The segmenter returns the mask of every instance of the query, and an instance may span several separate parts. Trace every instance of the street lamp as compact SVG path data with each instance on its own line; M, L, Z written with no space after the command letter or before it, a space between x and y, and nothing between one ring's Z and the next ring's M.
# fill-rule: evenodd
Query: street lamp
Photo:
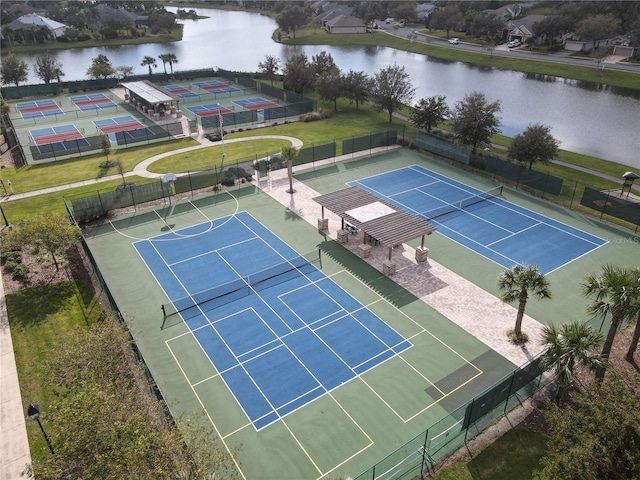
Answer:
M29 404L27 411L27 417L33 420L36 420L42 432L48 446L52 454L55 455L55 452L51 443L41 423L39 418L40 414L40 410L39 405Z

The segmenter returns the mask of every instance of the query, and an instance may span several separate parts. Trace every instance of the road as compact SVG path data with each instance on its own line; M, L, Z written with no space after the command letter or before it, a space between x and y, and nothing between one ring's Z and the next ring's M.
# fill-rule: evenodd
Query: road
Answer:
M620 57L607 57L599 66L593 59L571 57L572 52L565 51L549 54L543 54L527 50L525 46L510 49L505 44L497 46L491 51L487 47L474 44L461 42L457 45L449 44L447 40L423 34L411 26L405 27L395 27L391 24L379 22L379 31L417 42L455 49L460 49L480 54L521 58L533 61L540 61L567 64L597 68L603 68L640 73L640 64L619 63Z

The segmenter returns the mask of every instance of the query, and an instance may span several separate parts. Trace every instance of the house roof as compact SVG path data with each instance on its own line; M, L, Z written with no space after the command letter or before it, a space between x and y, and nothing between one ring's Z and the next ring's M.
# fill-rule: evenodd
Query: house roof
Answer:
M123 8L114 8L104 4L99 4L94 7L99 15L98 23L103 23L110 20L131 23L138 21L144 21L148 20L148 16L143 16L135 14Z
M339 15L327 21L326 24L329 27L365 27L364 22L360 19L352 16L344 15Z
M524 35L533 36L534 34L533 29L533 25L543 20L547 17L544 15L529 15L520 19L511 21L510 24L513 28L519 29Z
M39 15L34 13L29 13L31 14L24 15L18 18L9 24L10 27L14 29L21 28L33 28L43 26L52 31L67 27L66 25L51 19Z

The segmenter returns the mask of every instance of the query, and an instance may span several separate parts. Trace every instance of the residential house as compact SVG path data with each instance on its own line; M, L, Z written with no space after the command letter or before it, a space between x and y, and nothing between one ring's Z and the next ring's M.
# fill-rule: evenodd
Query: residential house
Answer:
M29 30L36 30L42 27L47 28L55 38L64 34L64 32L66 25L35 13L31 13L19 17L8 25L12 30L17 31L22 29Z
M503 37L507 41L520 40L520 42L524 44L527 39L535 37L533 25L543 20L546 17L543 15L529 15L520 19L507 21L505 34Z
M117 8L111 7L105 4L99 4L91 8L93 14L87 17L88 27L93 30L98 30L106 24L110 22L116 22L128 28L140 28L146 26L148 21L148 16L141 16L119 7Z
M325 22L325 28L328 33L341 33L354 34L367 33L367 27L363 21L363 20L352 16L344 15L339 15Z

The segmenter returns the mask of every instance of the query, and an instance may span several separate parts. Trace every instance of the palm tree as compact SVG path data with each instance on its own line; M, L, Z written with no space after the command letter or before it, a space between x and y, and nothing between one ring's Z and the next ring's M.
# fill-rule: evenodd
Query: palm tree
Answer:
M503 272L498 278L498 288L503 292L499 298L504 302L511 303L517 300L519 303L514 331L515 341L519 343L526 340L522 333L522 322L524 315L525 307L529 296L529 292L540 299L550 299L552 296L549 286L549 282L543 273L539 271L538 266L517 265L512 268Z
M157 69L157 66L155 58L150 56L145 56L141 62L141 66L148 66L149 71L149 75L152 75L152 67Z
M162 54L158 55L158 58L162 61L164 70L164 73L167 74L166 65L168 62L168 53L164 53L166 54Z
M634 364L634 355L640 339L640 268L633 268L632 273L635 279L634 289L635 301L635 309L636 323L629 348L624 358L628 361Z
M551 370L555 372L557 388L556 401L560 402L567 388L573 381L574 369L576 365L581 365L591 370L597 370L604 362L600 355L591 353L601 345L603 337L601 333L595 331L583 321L574 321L568 324L558 327L553 324L543 327L542 334L542 343L547 349L542 358L542 365L545 371Z
M593 298L593 302L586 309L591 314L611 314L610 325L601 353L601 357L606 360L609 358L616 332L621 323L634 317L637 299L637 289L633 288L636 280L632 269L617 267L608 264L603 266L599 274L590 274L584 278L581 287L585 296ZM600 381L604 379L606 364L596 369L596 379Z
M298 149L292 146L284 146L281 150L281 154L284 161L286 161L289 181L289 188L286 193L295 193L295 190L293 188L293 174L292 170L294 158L298 155Z
M174 62L176 65L178 62L178 60L175 54L173 53L167 53L167 60L170 66L171 75L173 75L173 66Z

